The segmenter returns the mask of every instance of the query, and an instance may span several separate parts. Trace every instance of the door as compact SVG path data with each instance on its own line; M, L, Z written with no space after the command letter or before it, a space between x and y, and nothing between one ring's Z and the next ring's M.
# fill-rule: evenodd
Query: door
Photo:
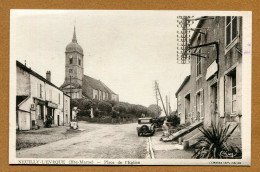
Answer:
M196 114L194 115L196 115L195 119L197 120L195 121L200 121L201 115L201 95L199 91L196 96Z
M217 122L217 107L218 109L217 104L217 84L215 84L211 86L211 121L215 126Z
M43 120L44 120L44 109L43 105L40 105L40 119Z
M21 119L21 123L20 130L30 130L30 113L24 112L19 112L21 118L19 119Z
M189 94L185 96L185 116L184 123L187 123L189 121L190 107L190 94Z
M60 125L60 117L61 116L57 115L57 123L59 127Z

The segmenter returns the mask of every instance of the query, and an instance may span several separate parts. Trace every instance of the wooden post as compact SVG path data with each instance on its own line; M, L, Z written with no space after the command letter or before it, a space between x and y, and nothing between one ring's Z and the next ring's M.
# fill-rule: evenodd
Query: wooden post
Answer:
M179 140L179 145L181 145L183 141L183 138L181 137L179 137L178 142Z
M183 143L183 149L185 150L189 149L189 141L188 140L184 140Z

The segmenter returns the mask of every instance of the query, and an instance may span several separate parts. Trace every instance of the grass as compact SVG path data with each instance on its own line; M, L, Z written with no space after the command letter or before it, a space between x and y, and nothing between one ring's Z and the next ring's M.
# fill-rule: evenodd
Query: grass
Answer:
M71 137L77 135L80 131L69 129L68 127L60 126L61 127L47 128L43 128L39 130L21 131L17 131L16 136L16 150L24 149L38 146L53 142Z

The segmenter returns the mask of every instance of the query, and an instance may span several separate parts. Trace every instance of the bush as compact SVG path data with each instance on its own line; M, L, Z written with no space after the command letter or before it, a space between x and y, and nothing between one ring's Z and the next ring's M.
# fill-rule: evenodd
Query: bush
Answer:
M147 107L140 105L132 104L125 102L118 102L110 100L111 101L107 101L89 100L84 98L82 99L75 99L71 100L71 108L75 107L79 107L80 111L77 116L86 117L90 116L90 111L91 107L93 108L93 112L95 117L100 118L106 116L113 118L118 118L129 119L129 120L133 119L140 118L143 113L144 115L153 117L156 115L151 112Z
M85 99L81 99L78 104L78 106L81 111L85 111L90 109L92 105L92 102L89 100Z
M171 125L174 127L178 126L180 123L180 118L176 115L170 115L167 120L167 122L171 122Z
M112 110L112 105L110 103L103 101L102 101L98 103L98 109L101 111L107 112L107 114L111 112Z
M120 103L114 106L114 110L118 111L119 113L126 112L126 106L124 104Z
M76 115L81 116L86 116L90 117L90 110L80 110L78 114Z
M46 115L46 121L44 123L44 127L46 128L50 128L51 127L53 118L52 115Z
M79 106L79 102L82 100L76 99L71 99L70 104L70 108L72 109L74 107L78 107Z

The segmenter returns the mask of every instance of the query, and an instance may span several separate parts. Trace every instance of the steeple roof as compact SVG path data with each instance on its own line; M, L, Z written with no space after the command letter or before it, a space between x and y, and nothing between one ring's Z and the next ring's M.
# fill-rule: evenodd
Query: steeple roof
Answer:
M66 47L66 51L65 51L66 53L73 52L77 52L83 55L83 50L81 46L77 43L76 32L75 25L74 27L74 31L73 35L72 42L69 43Z
M75 43L77 43L76 32L75 26L74 25L74 30L72 42Z

